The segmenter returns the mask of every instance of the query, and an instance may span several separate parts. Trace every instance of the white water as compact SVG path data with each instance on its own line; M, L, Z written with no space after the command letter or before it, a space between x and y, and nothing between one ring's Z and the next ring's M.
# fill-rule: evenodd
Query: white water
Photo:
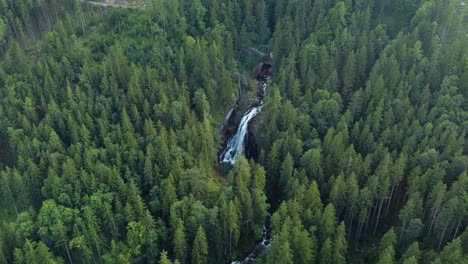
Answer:
M257 245L247 257L243 260L231 262L231 264L247 264L254 263L257 258L258 257L264 254L268 251L270 247L271 239L269 236L267 226L263 224L263 240L259 243ZM271 216L267 216L268 219Z
M238 128L236 132L229 140L226 147L223 151L220 156L220 162L234 164L236 161L239 154L244 155L244 143L246 135L247 135L249 122L260 112L264 104L261 100L258 106L250 108L242 117ZM249 264L255 262L256 258L264 254L269 249L271 240L268 233L268 229L266 225L263 225L263 239L252 251L244 260L231 262L231 264ZM265 96L267 88L267 85L265 81L263 81L262 86L262 92ZM229 111L228 115L225 119L225 123L230 117L233 111ZM266 217L269 219L270 215Z
M259 113L260 113L263 106L263 102L261 102L259 106L253 107L248 110L243 116L240 121L239 126L236 132L229 140L226 147L222 153L219 160L223 163L227 163L234 164L236 161L238 154L244 154L244 143L246 135L248 131L248 125L251 119L252 119Z

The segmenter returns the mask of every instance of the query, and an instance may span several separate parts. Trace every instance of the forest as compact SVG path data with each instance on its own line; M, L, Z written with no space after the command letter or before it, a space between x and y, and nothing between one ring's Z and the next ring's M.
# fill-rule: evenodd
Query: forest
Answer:
M462 0L139 0L125 8L105 6L83 0L0 0L0 264L131 263L244 263L275 264L302 263L455 264L468 263L468 8ZM273 70L262 109L249 128L254 135L255 157L239 156L234 165L224 168L217 157L227 142L218 129L231 108L242 113L256 100L250 78L252 70L260 62L270 62ZM264 237L264 226L271 238L266 250L253 261L242 261Z

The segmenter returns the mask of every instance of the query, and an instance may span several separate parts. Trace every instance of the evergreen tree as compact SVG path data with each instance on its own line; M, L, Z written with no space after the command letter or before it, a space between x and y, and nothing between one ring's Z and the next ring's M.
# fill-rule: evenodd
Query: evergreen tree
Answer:
M333 263L333 254L332 243L330 238L327 238L322 245L320 252L320 263L326 263L324 264Z
M187 252L187 245L186 238L183 221L179 219L177 222L175 231L174 232L173 245L174 243L174 250L176 258L177 259L183 262L185 261Z
M200 226L199 226L192 248L192 263L200 264L205 263L207 263L208 251L208 247L206 235L204 229Z
M333 263L339 264L346 263L346 257L347 245L344 222L341 222L336 231L334 245L334 251L332 259L333 259Z
M269 263L280 263L285 264L290 263L294 263L293 254L290 247L289 238L289 228L286 223L282 228L280 233L275 235L273 238L273 242L271 246L267 261Z
M271 263L329 263L360 262L383 263L467 263L467 183L466 132L467 50L466 9L461 1L420 0L350 1L155 0L112 3L54 0L40 1L0 0L0 209L0 263L83 263L184 262L224 263L246 255L263 236L263 226L271 209L271 248L259 261ZM272 61L272 79L268 81L260 113L248 123L250 162L240 156L233 166L214 162L224 139L230 137L243 113L256 104L252 96L258 83L247 76L253 64ZM236 112L221 132L217 129L229 107ZM387 230L374 254L361 254L357 251L371 252L370 243ZM265 53L261 59L251 52L253 48ZM348 243L357 249L346 251Z
M161 253L160 260L159 259L159 264L172 264L172 260L171 262L168 257L168 252L163 250Z

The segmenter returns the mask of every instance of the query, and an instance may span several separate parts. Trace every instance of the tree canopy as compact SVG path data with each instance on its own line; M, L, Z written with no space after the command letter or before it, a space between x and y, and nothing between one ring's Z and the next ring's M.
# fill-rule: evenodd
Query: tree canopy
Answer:
M461 263L468 261L468 164L466 138L468 127L467 8L459 1L425 0L412 1L262 0L197 0L193 1L159 0L137 1L142 8L113 8L82 1L47 0L43 1L0 0L0 263L226 263L245 258L262 238L265 223L272 240L266 255L256 260L260 263ZM262 111L248 129L254 138L257 156L250 160L241 156L227 174L221 176L217 156L225 141L218 128L231 107L240 112L251 93L246 87L252 67L260 62L273 63L273 74ZM259 58L252 48L259 49L272 56Z

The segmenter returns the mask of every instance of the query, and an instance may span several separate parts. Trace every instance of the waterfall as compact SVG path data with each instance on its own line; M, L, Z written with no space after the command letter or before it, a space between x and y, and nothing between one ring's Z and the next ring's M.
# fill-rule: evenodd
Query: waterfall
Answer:
M260 103L256 106L249 108L242 117L236 132L229 140L225 148L221 153L219 157L220 163L229 163L233 165L236 161L239 154L244 156L245 139L248 132L249 122L259 113L260 113L264 105L262 99L266 92L267 88L266 77L261 83L261 89L259 86L259 97ZM263 226L263 240L255 246L255 247L245 259L233 262L230 264L249 264L255 262L256 258L266 253L270 246L271 238L269 235L269 231L268 226L270 215L268 215ZM229 119L232 113L232 108L225 120L226 123Z
M237 158L238 154L244 154L244 143L246 135L248 131L248 126L250 121L259 113L260 113L263 106L263 101L258 106L252 107L244 114L240 121L239 126L236 132L229 140L226 147L223 151L220 156L220 162L234 164Z
M244 155L244 150L245 138L248 132L248 126L250 121L259 113L260 113L263 106L263 101L261 100L266 93L267 87L266 78L261 83L261 97L259 97L260 102L258 106L251 107L242 117L237 130L235 134L229 139L225 149L221 153L219 157L220 163L226 163L235 164L238 154ZM226 118L228 118L232 114L231 110Z

